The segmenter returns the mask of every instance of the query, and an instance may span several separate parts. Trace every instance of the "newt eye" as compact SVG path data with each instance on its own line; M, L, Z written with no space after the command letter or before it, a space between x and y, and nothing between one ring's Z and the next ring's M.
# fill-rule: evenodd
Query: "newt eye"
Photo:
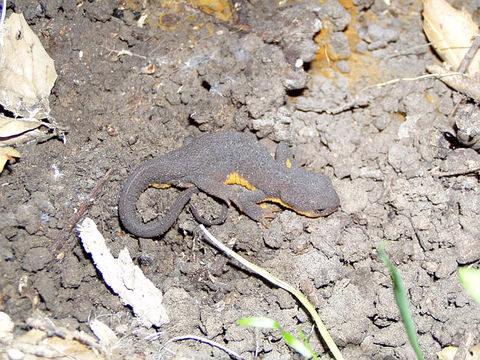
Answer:
M339 205L333 207L331 207L321 210L316 211L320 214L317 216L322 217L327 216L334 212L338 209Z
M314 173L307 172L300 169L296 174L298 179L287 186L285 186L281 193L281 199L299 214L311 217L320 217L329 215L337 209L339 205L339 199L329 178L325 176Z

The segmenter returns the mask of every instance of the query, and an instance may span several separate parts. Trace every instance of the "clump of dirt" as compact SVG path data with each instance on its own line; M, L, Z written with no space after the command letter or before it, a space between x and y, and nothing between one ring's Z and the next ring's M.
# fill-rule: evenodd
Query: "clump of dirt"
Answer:
M308 294L346 359L414 358L394 298L389 272L377 256L376 245L388 239L387 252L398 268L407 286L420 343L426 358L433 358L442 347L461 344L465 336L480 325L479 309L462 289L455 273L460 265L479 264L480 246L478 175L468 170L480 168L480 157L474 149L447 140L445 132L456 135L451 116L457 104L466 100L437 80L398 81L384 86L367 86L396 78L424 75L426 64L436 61L422 32L419 4L388 4L382 1L363 1L345 10L337 1L278 4L272 1L244 2L236 22L221 21L188 3L180 3L181 11L163 14L163 26L139 25L147 11L132 1L128 8L114 0L80 2L44 0L33 5L27 1L7 2L7 13L22 12L54 60L58 76L50 101L54 119L70 129L64 140L22 145L22 160L3 171L0 205L1 308L20 324L36 309L42 310L59 325L87 331L90 317L99 317L124 339L114 356L134 358L226 358L225 354L204 344L181 342L161 347L170 338L188 333L218 341L248 359L257 351L265 359L296 358L275 331L253 331L237 326L236 319L259 314L276 320L291 333L299 326L308 333L312 321L289 295L242 270L201 240L197 225L188 209L181 214L175 226L160 239L137 239L124 231L117 217L117 197L125 178L139 163L179 147L186 137L227 128L252 133L273 153L278 141L290 142L298 163L330 176L341 199L341 209L326 218L310 219L283 208L266 228L231 208L226 223L210 228L217 237L243 255ZM105 284L73 232L65 238L63 230L85 204L108 170L113 172L88 211L105 236L115 257L125 246L147 276L164 292L164 302L172 322L160 329L143 329ZM221 206L201 193L191 201L205 214L218 214ZM150 188L138 205L153 208L166 193ZM315 335L310 343L319 353L325 350ZM317 45L336 58L318 56ZM326 62L320 72L313 60Z

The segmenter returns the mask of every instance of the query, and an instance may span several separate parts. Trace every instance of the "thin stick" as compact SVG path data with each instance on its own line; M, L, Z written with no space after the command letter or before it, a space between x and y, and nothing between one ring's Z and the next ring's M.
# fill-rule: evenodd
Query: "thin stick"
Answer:
M413 221L410 215L401 213L401 215L402 215L408 219L410 223L419 244L424 251L427 251L432 250L431 247L427 246L426 245L423 240L423 239L420 235L419 231L415 226Z
M466 175L473 174L480 171L480 167L476 167L478 168L475 168L463 171L446 173L441 173L433 174L433 176L435 176L439 178L445 177L449 177Z
M172 342L188 340L193 340L208 344L214 347L216 347L228 354L232 359L237 360L245 360L241 356L233 351L214 341L209 339L192 335L183 335L185 336L180 336L169 339L164 345L165 348L167 344L168 344Z
M372 85L370 85L362 89L361 91L371 88L377 87L377 88L397 83L401 81L414 81L429 78L440 78L450 76L460 75L464 75L463 73L455 72L451 72L449 73L441 74L439 73L422 75L422 76L407 78L401 78L393 79L389 81Z
M88 209L93 203L99 195L102 188L104 184L108 179L113 169L109 169L93 191L89 195L88 200L84 201L83 202L79 209L75 214L69 224L64 227L56 238L54 243L52 247L56 254L62 249L67 239L71 232L76 226L78 222Z
M457 70L457 71L461 73L465 73L470 64L478 50L480 46L480 36L476 35L475 35L471 46L464 56L464 57L462 61Z

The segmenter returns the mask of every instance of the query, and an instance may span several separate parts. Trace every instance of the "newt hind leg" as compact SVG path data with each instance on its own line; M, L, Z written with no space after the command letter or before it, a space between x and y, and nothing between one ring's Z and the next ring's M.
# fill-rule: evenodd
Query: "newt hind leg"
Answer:
M267 219L274 218L274 211L270 208L258 204L262 202L266 199L266 194L262 191L257 189L253 191L244 191L238 195L237 201L240 205L242 212L249 217L254 220L261 223L265 226L267 225Z

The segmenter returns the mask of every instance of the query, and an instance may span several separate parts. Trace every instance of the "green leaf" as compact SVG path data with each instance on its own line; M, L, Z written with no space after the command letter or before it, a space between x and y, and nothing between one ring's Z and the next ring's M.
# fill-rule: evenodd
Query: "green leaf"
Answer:
M385 248L386 242L384 241L378 245L378 250L379 256L388 268L393 282L396 301L408 335L409 340L419 360L423 360L423 356L418 342L415 325L412 318L408 299L403 282L397 270L387 257L384 250Z
M237 324L244 326L251 327L262 328L283 330L279 324L275 320L265 317L248 317L246 318L242 318L238 320L237 319Z
M472 268L466 267L460 267L459 270L459 277L462 284L467 291L478 304L480 304L480 270Z
M306 358L309 359L315 356L315 355L309 347L305 345L305 343L296 337L291 334L287 332L283 331L282 335L286 343L301 355Z
M312 349L309 343L307 338L304 336L303 332L300 327L299 325L297 328L297 329L300 335L300 338L308 349L309 349L309 351L312 355L314 359L314 360L318 360L318 358Z

